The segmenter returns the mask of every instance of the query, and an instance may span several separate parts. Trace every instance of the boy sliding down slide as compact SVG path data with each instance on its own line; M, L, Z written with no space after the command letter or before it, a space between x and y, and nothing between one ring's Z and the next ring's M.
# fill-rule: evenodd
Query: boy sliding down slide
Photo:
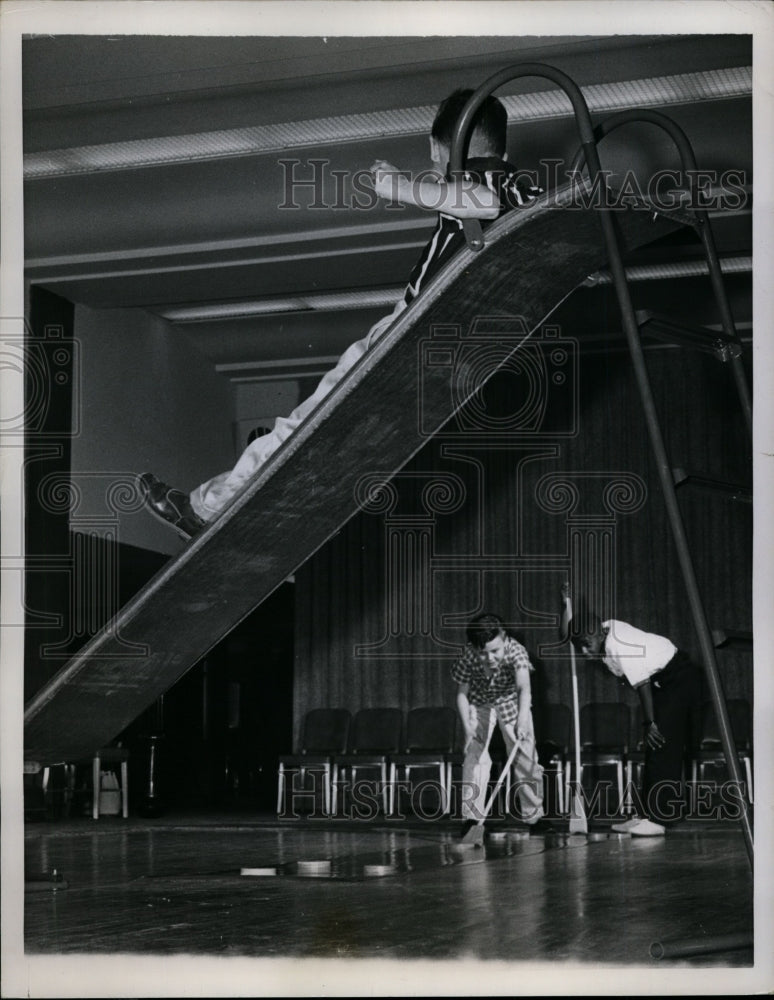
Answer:
M438 178L413 182L385 160L377 160L371 167L376 194L383 199L423 208L430 206L439 213L436 227L413 270L403 295L392 312L373 325L364 338L349 346L335 367L323 377L314 392L286 417L278 417L272 431L249 444L233 468L201 484L188 495L161 482L150 472L139 477L147 510L173 527L186 539L198 533L226 507L281 444L285 441L367 352L445 263L465 244L462 219L493 220L512 207L528 204L542 191L516 178L516 168L506 163L507 114L501 102L492 96L486 97L473 119L464 180L445 180L454 128L473 90L458 90L441 103L433 123L430 138L430 156Z

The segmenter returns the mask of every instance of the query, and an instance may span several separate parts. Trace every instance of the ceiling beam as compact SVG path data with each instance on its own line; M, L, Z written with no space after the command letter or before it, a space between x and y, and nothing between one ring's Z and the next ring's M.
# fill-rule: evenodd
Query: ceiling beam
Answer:
M61 148L27 153L24 157L24 179L30 181L72 175L134 169L278 152L341 143L363 142L393 137L428 133L436 109L430 106L415 107L179 135ZM752 90L752 66L740 66L706 71L592 85L582 88L591 112L597 114L641 107L667 107L680 104L751 96ZM571 117L572 110L568 97L559 89L502 97L512 124Z

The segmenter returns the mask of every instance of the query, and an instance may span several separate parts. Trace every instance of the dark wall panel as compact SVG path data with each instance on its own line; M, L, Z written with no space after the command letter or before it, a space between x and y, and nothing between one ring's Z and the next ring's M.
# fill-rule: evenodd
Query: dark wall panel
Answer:
M565 397L556 397L533 433L525 434L517 400L524 397L523 372L493 381L485 399L463 427L448 425L392 482L297 573L297 598L294 724L297 741L304 712L313 707L413 706L455 703L449 669L464 638L464 621L483 607L499 612L522 638L535 662L534 700L572 702L567 648L554 649L560 587L570 568L570 535L582 527L603 555L611 583L598 594L602 612L665 635L697 658L698 646L627 354L577 352L577 419ZM646 353L672 464L706 476L749 484L750 449L729 371L715 358L663 347ZM752 505L684 488L679 496L711 628L751 630ZM717 651L726 696L752 698L752 652L731 647ZM580 700L623 700L635 706L634 693L599 666L580 667ZM578 490L573 510L562 507L567 488ZM364 471L364 480L378 481L378 469Z

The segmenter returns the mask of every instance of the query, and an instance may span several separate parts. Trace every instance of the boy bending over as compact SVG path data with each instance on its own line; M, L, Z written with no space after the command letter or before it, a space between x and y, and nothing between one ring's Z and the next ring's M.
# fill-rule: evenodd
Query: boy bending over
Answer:
M531 711L530 659L525 648L507 633L500 617L489 612L472 619L467 628L468 644L464 653L452 669L452 677L457 683L457 706L465 734L463 769L462 836L484 816L491 762L488 749L496 720L502 732L508 756L518 740L520 746L513 765L522 819L530 828L530 832L545 832L550 825L543 819L543 769L538 762Z

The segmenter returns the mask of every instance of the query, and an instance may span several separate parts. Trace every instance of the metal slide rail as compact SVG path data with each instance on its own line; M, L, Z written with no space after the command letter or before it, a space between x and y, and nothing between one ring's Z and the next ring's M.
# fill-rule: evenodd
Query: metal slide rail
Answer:
M695 155L689 139L677 123L661 112L653 110L632 110L618 113L606 119L595 127L594 134L597 142L619 127L627 124L642 123L652 124L666 131L674 142L679 154L683 175L696 175L698 171ZM720 313L721 323L725 336L741 346L730 306L709 217L707 210L691 203L688 208L695 219L697 231L702 241L716 303ZM729 358L740 403L750 437L752 437L752 406L750 392L742 360L740 354L730 354ZM571 173L582 169L585 159L584 150L580 149L571 166Z
M540 63L522 63L505 68L488 78L471 96L454 131L450 153L450 174L459 176L463 172L465 144L474 115L487 96L507 82L527 76L546 77L563 89L572 104L581 143L580 153L585 159L591 181L591 190L601 192L600 205L596 205L608 253L608 263L613 281L655 462L700 647L704 670L717 717L722 746L732 781L739 787L743 782L733 740L710 629L699 588L642 348L639 329L624 268L618 226L606 197L608 188L603 174L589 109L581 90L573 80L555 67ZM750 864L754 864L754 844L748 811L744 808L740 823ZM673 130L668 129L677 143L684 164L693 161L693 151L683 133L675 125ZM484 244L480 224L465 226L470 249L481 249ZM717 264L717 257L709 225L706 221L700 227L705 248ZM729 322L733 331L733 320L724 308L723 323ZM713 282L720 273L718 264ZM728 304L723 292L721 301Z

